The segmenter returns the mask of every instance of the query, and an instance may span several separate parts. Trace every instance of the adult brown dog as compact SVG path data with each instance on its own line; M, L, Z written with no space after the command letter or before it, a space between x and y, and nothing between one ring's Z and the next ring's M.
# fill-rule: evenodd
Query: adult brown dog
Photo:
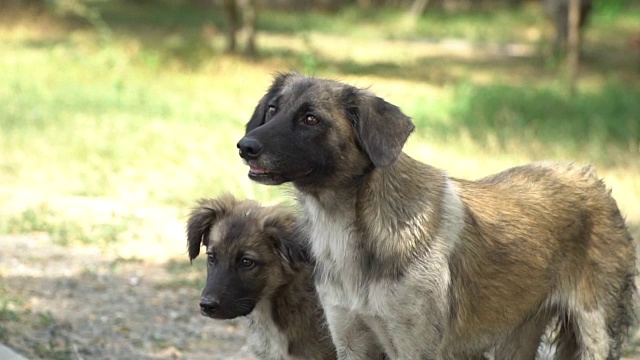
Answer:
M332 360L337 357L313 283L312 276L313 266L303 248L296 227L297 218L283 206L263 207L254 201L246 200L240 201L228 194L215 199L201 200L191 214L187 224L189 258L193 260L200 252L201 244L207 247L207 280L200 302L202 315L217 319L229 319L246 316L248 320L248 344L259 359L272 360Z
M556 359L618 359L633 318L635 247L614 199L590 167L579 167L569 164L541 163L518 167L475 181L449 178L444 171L414 160L401 151L414 125L400 109L367 91L334 81L306 77L296 74L278 75L247 124L247 134L238 143L241 157L250 165L249 178L264 184L293 183L305 214L312 252L317 262L317 287L340 359L370 359L372 350L381 345L392 360L481 358L486 351L494 351L496 359L534 359L544 329L554 322L558 323Z

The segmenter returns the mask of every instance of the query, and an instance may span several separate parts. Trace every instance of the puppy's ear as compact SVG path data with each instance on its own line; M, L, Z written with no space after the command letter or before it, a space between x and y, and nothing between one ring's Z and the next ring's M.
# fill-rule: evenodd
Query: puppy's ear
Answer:
M298 228L298 224L296 216L287 212L276 210L266 216L263 223L263 228L272 241L275 251L282 260L286 270L293 271L302 263L309 263L311 259L303 241L303 234Z
M254 110L254 112L246 126L245 130L245 134L264 124L269 101L281 91L288 79L300 75L296 73L279 73L275 75L274 80L267 92L260 101Z
M374 165L380 167L388 166L395 161L400 154L408 137L415 128L410 118L403 113L398 107L364 90L348 86L342 94L347 116L352 123L360 144Z
M226 194L216 199L203 199L199 200L198 204L191 212L187 224L187 245L189 257L191 261L199 255L201 245L208 246L209 242L209 234L212 226L224 216L236 205L237 201L232 195Z

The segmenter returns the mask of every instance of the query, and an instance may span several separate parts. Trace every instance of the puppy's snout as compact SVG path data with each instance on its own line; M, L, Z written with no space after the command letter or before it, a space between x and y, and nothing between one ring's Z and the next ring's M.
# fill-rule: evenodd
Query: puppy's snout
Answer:
M263 147L262 143L257 140L253 138L247 137L243 137L237 144L239 151L240 156L245 159L248 160L257 158L263 151Z
M209 298L201 298L200 305L202 312L208 315L210 315L216 313L220 307L220 304L218 300Z

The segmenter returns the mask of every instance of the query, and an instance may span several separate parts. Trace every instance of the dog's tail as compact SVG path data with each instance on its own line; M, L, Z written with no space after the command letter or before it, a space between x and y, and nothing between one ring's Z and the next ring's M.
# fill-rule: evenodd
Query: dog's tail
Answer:
M619 359L622 354L624 345L628 339L630 330L637 326L638 320L636 305L636 297L637 291L635 283L635 278L637 271L627 273L621 291L617 309L615 314L608 325L608 331L613 341L608 359Z

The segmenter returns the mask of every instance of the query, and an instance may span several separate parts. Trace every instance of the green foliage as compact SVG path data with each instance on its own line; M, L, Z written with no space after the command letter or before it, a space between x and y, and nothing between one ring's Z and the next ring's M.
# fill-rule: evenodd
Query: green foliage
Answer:
M517 87L498 84L494 85L480 86L469 84L458 86L455 93L456 102L452 110L453 122L453 130L465 129L477 141L486 143L487 139L496 139L502 148L513 142L520 142L524 145L534 139L549 145L559 145L572 152L579 152L589 148L590 156L598 158L607 156L607 150L612 146L622 149L636 149L640 143L640 101L640 87L616 82L611 82L596 90L584 91L573 97L566 95L561 88L550 86L527 86Z
M319 61L317 52L313 48L313 46L308 33L303 33L302 37L303 39L305 50L300 57L300 60L304 74L314 74L317 72L319 65Z
M279 34L293 34L318 33L345 36L361 39L383 38L410 39L428 39L462 37L474 41L529 41L524 30L541 24L542 16L542 9L534 8L510 9L504 8L467 11L454 13L438 10L427 11L415 22L407 23L405 10L394 8L379 8L363 9L353 6L348 6L335 13L283 11L275 11L265 7L259 9L257 19L257 31ZM95 0L105 2L101 5L96 7L105 23L114 29L134 29L137 34L149 35L152 28L159 29L169 34L175 34L177 29L184 34L189 33L198 35L204 26L213 26L220 34L224 32L226 24L222 11L216 6L195 6L180 2L161 2L152 6L119 1ZM162 41L154 41L154 45L162 45Z
M6 291L2 282L1 283L2 278L0 275L0 342L9 335L7 330L4 324L10 321L15 321L19 320L18 312L14 309L16 304L20 302L16 299L14 299L7 296Z
M629 0L608 0L606 1L594 1L594 7L596 12L605 17L610 18L615 16L626 9L630 5L631 1Z
M5 296L0 296L0 324L3 322L10 321L14 321L18 320L18 316L15 310L10 309L9 305L12 301L3 297Z
M55 344L51 342L45 343L38 343L33 345L33 349L36 354L40 357L50 360L74 360L73 352L70 345L68 341L63 344Z
M50 311L44 311L46 312L37 313L36 318L37 316L37 326L41 328L47 328L55 324L55 319L53 315Z
M181 29L196 30L200 30L201 26L207 24L212 24L216 27L222 29L225 23L223 13L218 7L211 5L196 6L184 4L179 1L165 1L151 0L152 4L148 4L140 1L112 1L106 0L99 9L104 19L113 27L124 28L132 27L142 31L145 35L150 28L157 28L171 30Z

